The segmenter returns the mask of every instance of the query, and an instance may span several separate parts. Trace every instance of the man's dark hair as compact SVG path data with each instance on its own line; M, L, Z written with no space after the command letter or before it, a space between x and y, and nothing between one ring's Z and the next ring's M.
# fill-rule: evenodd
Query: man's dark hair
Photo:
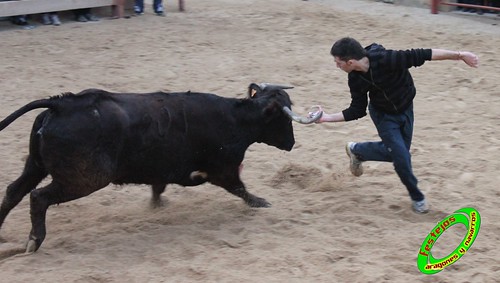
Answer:
M333 56L338 58L343 61L347 61L352 59L356 60L360 60L362 58L367 56L367 52L358 41L352 38L348 37L344 37L334 43L331 49L330 54Z

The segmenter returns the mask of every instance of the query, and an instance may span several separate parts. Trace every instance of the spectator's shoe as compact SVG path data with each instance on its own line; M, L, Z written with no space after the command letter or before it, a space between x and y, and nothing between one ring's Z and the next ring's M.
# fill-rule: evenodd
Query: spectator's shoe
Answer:
M25 26L29 25L28 24L26 17L27 16L15 16L11 18L11 22L16 25Z
M50 19L52 24L56 26L62 25L61 24L61 23L59 19L58 15L50 15Z
M428 213L429 211L429 205L428 205L426 200L424 199L420 201L412 201L412 207L415 213L422 214Z
M140 11L135 11L135 15L137 16L144 15L144 12Z
M165 16L164 11L164 9L163 4L158 4L160 5L153 5L153 11L154 11L156 15L161 16Z
M356 144L353 142L348 142L345 147L346 151L347 154L350 159L350 170L353 175L358 177L362 175L363 173L362 161L352 152L352 147Z
M42 24L47 25L53 24L52 23L52 22L48 13L46 13L42 15Z
M99 21L99 18L96 16L92 14L88 13L89 14L85 14L84 17L89 21Z
M86 22L88 21L86 17L83 15L79 15L78 17L77 15L76 21L79 22Z

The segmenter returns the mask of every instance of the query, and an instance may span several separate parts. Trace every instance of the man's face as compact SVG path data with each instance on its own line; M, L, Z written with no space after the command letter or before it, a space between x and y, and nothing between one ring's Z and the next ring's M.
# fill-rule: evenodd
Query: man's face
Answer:
M344 61L339 58L340 57L334 56L334 60L336 64L337 67L346 72L349 73L353 70L352 67L352 60L350 60Z

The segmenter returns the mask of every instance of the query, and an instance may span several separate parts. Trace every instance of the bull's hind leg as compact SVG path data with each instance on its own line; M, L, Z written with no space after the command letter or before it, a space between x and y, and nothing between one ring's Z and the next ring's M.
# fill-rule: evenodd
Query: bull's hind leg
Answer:
M30 212L32 225L32 229L29 236L29 240L26 249L26 253L35 252L40 247L46 236L46 214L47 210L50 205L63 203L83 197L103 187L99 187L85 188L76 186L72 187L63 186L59 182L54 181L45 187L33 190L30 195Z
M164 202L161 196L161 194L165 191L166 185L167 184L155 184L157 185L152 185L152 190L151 207L154 208L162 207L164 204Z
M26 162L24 170L21 176L7 187L6 193L3 199L2 203L0 207L0 228L9 213L23 198L26 195L31 191L48 175L45 169L36 165L31 156L29 156Z

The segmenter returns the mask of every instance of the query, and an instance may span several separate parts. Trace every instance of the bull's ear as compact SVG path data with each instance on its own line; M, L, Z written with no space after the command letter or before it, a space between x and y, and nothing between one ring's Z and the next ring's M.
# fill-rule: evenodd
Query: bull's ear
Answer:
M294 86L290 86L278 84L262 83L258 84L254 83L249 84L248 93L248 97L251 98L255 98L257 94L257 93L261 92L265 90L275 90L292 89L293 87Z
M251 83L248 88L248 98L254 98L257 93L262 91L262 89L259 85L255 83Z

